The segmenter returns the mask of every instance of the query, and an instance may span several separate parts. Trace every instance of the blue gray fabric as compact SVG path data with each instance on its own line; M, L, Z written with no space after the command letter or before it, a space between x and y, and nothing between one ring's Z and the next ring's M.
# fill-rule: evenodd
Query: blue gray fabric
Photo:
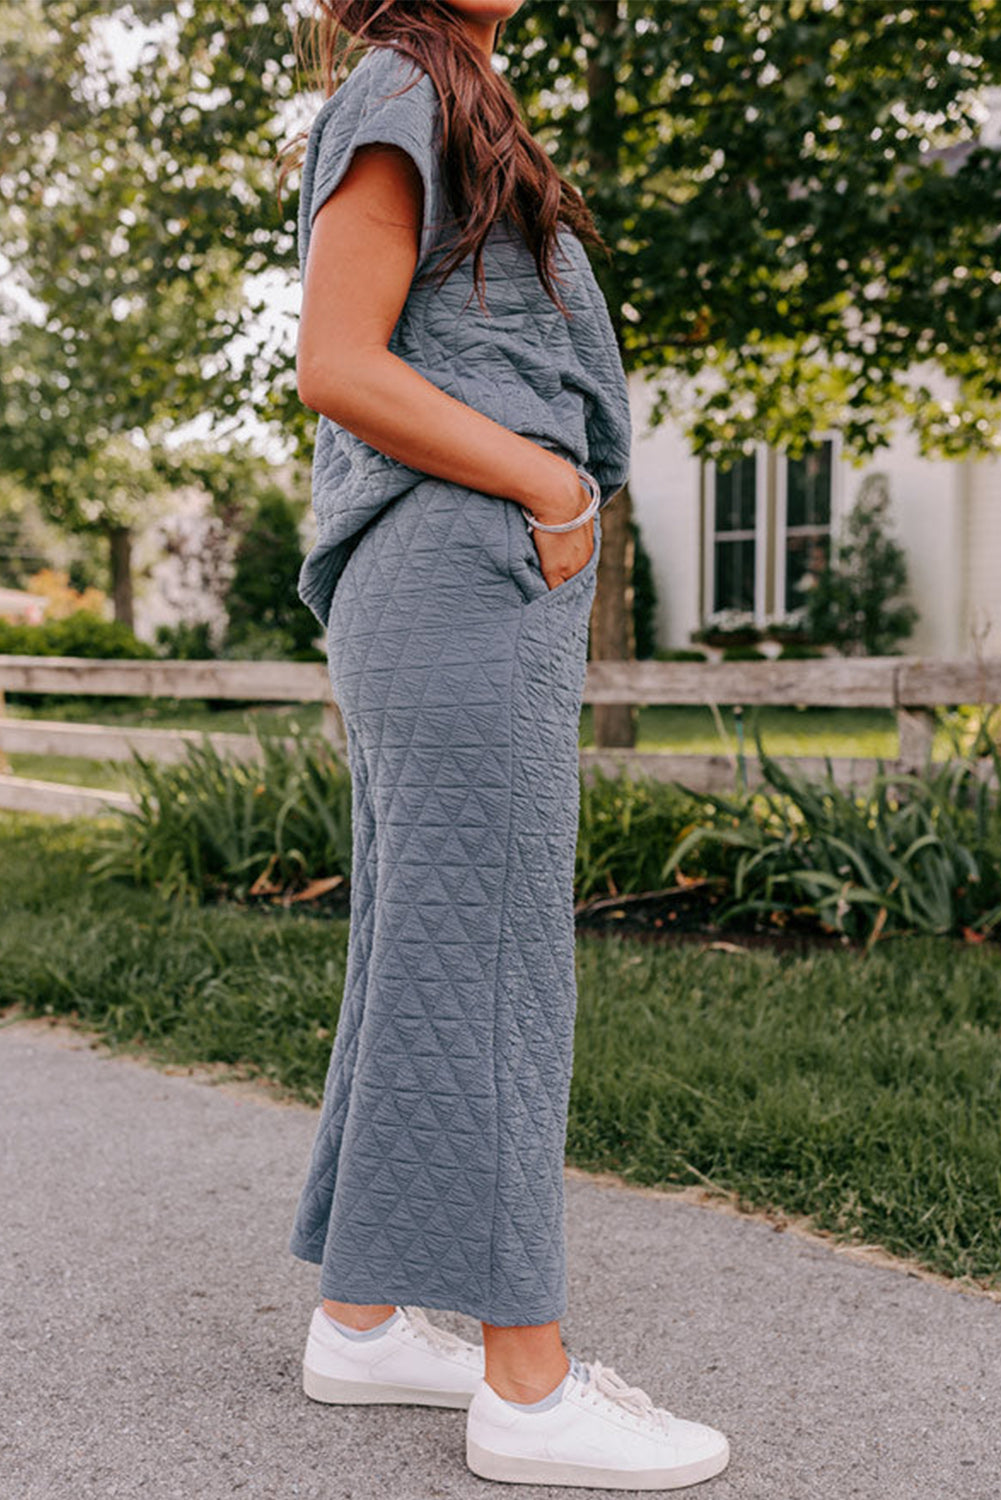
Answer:
M473 287L471 256L439 287L417 284L443 254L455 226L444 188L441 161L441 108L432 78L393 47L372 47L316 115L307 139L300 190L298 250L304 272L314 217L342 179L355 150L364 143L383 142L401 146L417 164L424 186L424 210L419 257L411 287L388 347L439 388L513 431L561 446L597 479L606 505L627 479L631 444L631 423L625 377L606 304L582 244L566 225L559 226L561 294L573 317L569 324L542 288L529 250L505 218L492 225L484 256L487 315L482 312ZM304 561L298 581L299 595L324 626L335 583L359 534L388 505L422 480L422 473L387 456L321 414L317 423L312 482L317 538Z
M334 485L320 460L318 510L340 540L316 552L311 597L327 621L329 677L345 721L353 800L352 897L346 979L320 1117L290 1240L293 1254L319 1265L322 1298L452 1309L498 1325L541 1324L563 1316L567 1301L563 1171L576 1004L573 885L579 802L578 730L602 522L595 516L593 555L577 574L550 590L520 504L416 471L406 471L326 425L323 452L345 460ZM607 319L586 312L591 294L581 268L572 296L581 313L571 343L558 337L526 247L520 259L498 249L487 262L497 328L489 331L473 311L426 298L412 313L406 348L419 359L428 329L441 352L440 379L491 411L596 474L609 499L627 478L628 416L622 367L606 342ZM360 109L382 139L390 124L409 140L412 119ZM349 79L354 109L372 101L359 70ZM540 328L553 351L546 399ZM598 366L569 368L590 347ZM386 61L366 61L373 87Z
M427 476L384 512L356 544L334 592L327 638L332 687L347 729L353 796L352 906L346 981L315 1142L290 1244L295 1255L321 1264L321 1296L342 1301L447 1307L499 1325L549 1322L566 1308L563 1166L575 1013L573 879L579 803L578 728L601 526L595 517L596 547L582 570L550 590L519 505Z

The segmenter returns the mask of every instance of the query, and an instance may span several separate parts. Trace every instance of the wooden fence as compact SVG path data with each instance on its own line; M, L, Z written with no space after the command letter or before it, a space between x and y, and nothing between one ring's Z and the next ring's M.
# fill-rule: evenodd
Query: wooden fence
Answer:
M1001 658L983 661L887 657L734 663L589 662L584 702L679 706L805 706L885 709L894 712L899 732L898 754L887 766L897 772L921 768L932 743L935 707L1001 703ZM50 754L127 761L134 749L163 761L183 757L187 743L202 741L201 732L118 727L3 717L3 691L323 704L322 730L336 747L343 748L343 724L332 697L326 662L101 660L0 655L0 752ZM736 758L733 754L680 755L607 749L581 751L582 773L597 765L613 775L621 767L700 790L724 789L734 785ZM126 792L76 787L0 773L0 806L70 816L133 804ZM253 759L260 751L253 734L209 734L220 753ZM842 785L862 783L876 768L873 759L833 759L834 772ZM799 757L782 759L809 772L823 769L823 758ZM753 752L745 765L750 782L757 776Z

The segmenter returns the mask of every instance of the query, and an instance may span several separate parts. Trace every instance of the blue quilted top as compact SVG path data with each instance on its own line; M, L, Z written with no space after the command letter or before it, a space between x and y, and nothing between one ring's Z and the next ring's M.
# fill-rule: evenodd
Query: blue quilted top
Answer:
M388 347L439 388L508 428L561 451L595 475L606 505L627 481L631 447L631 425L626 380L605 300L581 242L567 225L559 225L559 292L573 316L569 323L541 286L529 248L506 218L492 225L484 250L486 316L479 305L472 278L472 256L468 256L441 287L413 285L439 255L453 227L441 174L441 107L431 76L391 46L375 46L367 53L316 115L307 140L301 183L298 250L304 274L311 227L317 212L342 179L355 148L369 142L394 143L407 151L420 171L424 188L424 209L418 261L411 287ZM418 471L380 452L324 415L318 417L311 486L318 538L301 566L298 594L325 627L335 584L360 533L383 509L425 477Z

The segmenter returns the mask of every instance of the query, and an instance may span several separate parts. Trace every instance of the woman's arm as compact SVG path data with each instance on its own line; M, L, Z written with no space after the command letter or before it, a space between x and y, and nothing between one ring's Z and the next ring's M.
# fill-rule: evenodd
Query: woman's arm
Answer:
M418 170L406 152L394 146L370 143L360 146L336 190L321 207L312 226L305 272L297 351L298 394L305 405L335 421L378 450L415 469L527 506L544 522L564 522L585 508L588 498L573 464L443 392L387 348L407 296L418 260L423 191ZM593 522L564 534L532 533L550 587L582 568L593 550Z

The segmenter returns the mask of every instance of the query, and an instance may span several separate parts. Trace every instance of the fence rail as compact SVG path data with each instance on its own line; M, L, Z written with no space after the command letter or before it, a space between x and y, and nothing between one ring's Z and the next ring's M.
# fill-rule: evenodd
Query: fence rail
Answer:
M584 702L667 706L799 706L889 709L895 714L899 737L898 756L885 763L899 772L920 768L931 748L935 708L966 703L1001 704L1001 658L978 661L885 657L858 659L828 658L806 661L690 663L593 661L588 664ZM201 732L74 724L49 720L15 720L3 716L3 692L230 699L263 703L321 703L323 732L338 749L344 746L344 726L332 695L326 662L96 660L77 658L0 655L0 760L5 752L82 756L102 760L127 760L135 750L164 761L183 757L188 743L202 741ZM582 770L629 771L680 782L700 792L732 786L736 757L729 754L686 754L602 749L581 751ZM64 785L0 773L0 806L72 815L132 804L128 793ZM254 759L260 750L254 735L217 733L208 736L220 753ZM862 758L833 758L832 766L839 783L853 785L873 772L877 762ZM824 767L820 757L784 757L781 762L811 771ZM754 761L746 767L750 780L757 774Z

